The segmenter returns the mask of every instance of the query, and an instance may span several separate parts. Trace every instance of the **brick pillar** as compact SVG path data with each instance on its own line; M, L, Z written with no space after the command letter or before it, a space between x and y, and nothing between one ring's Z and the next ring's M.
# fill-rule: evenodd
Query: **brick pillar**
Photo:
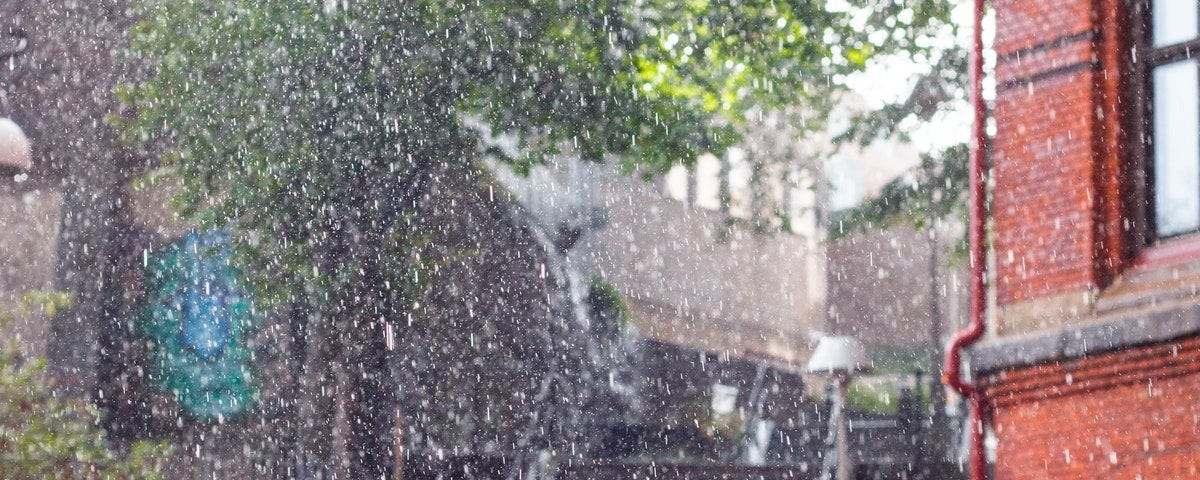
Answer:
M1091 308L1092 291L1107 284L1129 255L1122 224L1123 156L1120 99L1123 88L1122 66L1125 40L1121 29L1113 29L1123 15L1122 0L1075 0L1059 2L1036 0L996 0L996 98L994 110L996 129L993 152L996 290L1000 310L998 331L1002 334L1052 327Z

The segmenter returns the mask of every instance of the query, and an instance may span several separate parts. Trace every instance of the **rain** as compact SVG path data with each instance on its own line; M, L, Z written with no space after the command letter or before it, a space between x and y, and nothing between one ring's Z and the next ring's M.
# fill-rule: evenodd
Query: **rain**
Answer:
M1200 194L1200 4L1193 0L687 0L438 0L0 0L0 479L70 479L959 480L1058 478L1197 479L1200 402Z

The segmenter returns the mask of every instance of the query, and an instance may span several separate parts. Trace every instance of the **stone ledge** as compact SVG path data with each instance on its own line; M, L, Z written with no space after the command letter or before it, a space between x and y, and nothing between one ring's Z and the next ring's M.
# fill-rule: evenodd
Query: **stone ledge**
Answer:
M1166 308L1151 312L1128 315L1097 323L1070 327L1057 331L1004 339L972 348L969 355L972 371L976 376L1000 370L1077 358L1120 349L1168 341L1200 332L1200 305L1186 304Z
M1030 334L1036 332L1059 331L1070 326L1084 324L1090 317L1094 318L1097 295L1095 289L1089 287L1062 292L1003 306L997 307L996 324L996 333L1002 337Z

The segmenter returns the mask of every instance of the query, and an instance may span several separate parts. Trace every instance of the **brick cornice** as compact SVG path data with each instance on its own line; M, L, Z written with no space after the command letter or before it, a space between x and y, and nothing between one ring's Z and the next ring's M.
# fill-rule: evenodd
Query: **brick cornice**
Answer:
M1098 67L1099 63L1092 60L1084 60L1043 70L1024 76L1005 80L997 84L996 88L998 93L1002 93L1015 88L1022 87L1028 88L1029 86L1051 78L1067 75Z
M1048 41L1005 53L999 51L994 74L997 84L997 91L1001 92L1018 87L1027 87L1045 79L1076 72L1089 68L1098 68L1095 41L1101 36L1093 29L1064 35Z
M985 381L986 394L993 405L1000 406L1072 395L1089 393L1114 387L1151 382L1155 380L1193 374L1200 371L1200 337L1195 336L1165 343L1118 351L1072 360L1062 361L1009 371L988 376Z
M1087 29L1087 30L1066 34L1047 41L1003 52L998 52L997 63L1005 63L1011 61L1023 61L1025 57L1070 45L1075 43L1095 41L1098 35L1096 29Z

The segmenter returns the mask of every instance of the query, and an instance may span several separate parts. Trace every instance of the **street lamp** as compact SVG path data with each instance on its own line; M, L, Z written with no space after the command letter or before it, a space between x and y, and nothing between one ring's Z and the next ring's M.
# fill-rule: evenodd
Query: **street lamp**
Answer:
M0 173L7 175L29 170L32 166L32 155L30 143L23 131L17 124L7 117L0 117Z
M848 423L845 413L846 394L852 377L857 374L870 372L873 368L872 362L866 355L863 345L854 338L847 336L827 336L820 339L806 367L807 373L827 375L835 384L831 421L836 422L835 444L836 480L851 480L853 476L853 462L850 456L848 436Z
M0 174L7 176L29 170L32 166L32 155L30 143L24 132L17 124L7 117L0 116ZM23 30L10 28L0 33L0 64L4 64L10 70L15 67L12 63L16 56L27 50L29 46L27 34ZM0 89L0 114L7 109L7 92Z

